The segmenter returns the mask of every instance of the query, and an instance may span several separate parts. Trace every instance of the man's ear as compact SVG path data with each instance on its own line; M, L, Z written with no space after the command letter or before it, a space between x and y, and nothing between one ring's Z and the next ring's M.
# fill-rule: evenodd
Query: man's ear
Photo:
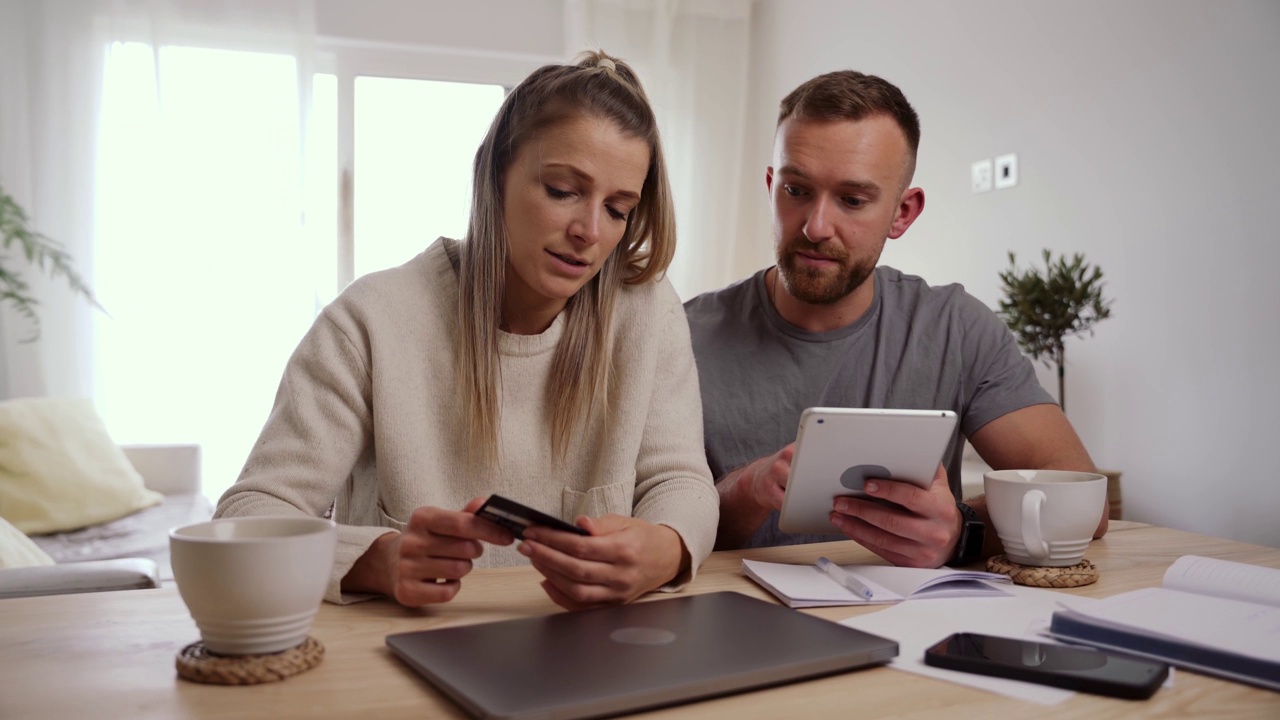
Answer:
M925 203L924 191L919 187L906 189L900 198L894 219L889 230L888 237L895 239L903 235L923 211Z
M773 175L773 167L769 165L766 169L765 181L767 193L771 195Z

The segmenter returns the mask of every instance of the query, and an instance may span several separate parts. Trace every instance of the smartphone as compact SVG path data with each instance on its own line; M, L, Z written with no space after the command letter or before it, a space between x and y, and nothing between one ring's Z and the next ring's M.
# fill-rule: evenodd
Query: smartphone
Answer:
M971 633L955 633L926 650L924 657L925 664L948 669L1033 682L1073 690L1128 699L1145 699L1151 697L1167 678L1169 669L1167 664L1074 646L1035 642L1031 640L1008 638Z
M525 528L536 525L581 535L590 535L585 530L515 501L493 493L475 512L476 515L495 523L510 531L517 539L522 539Z

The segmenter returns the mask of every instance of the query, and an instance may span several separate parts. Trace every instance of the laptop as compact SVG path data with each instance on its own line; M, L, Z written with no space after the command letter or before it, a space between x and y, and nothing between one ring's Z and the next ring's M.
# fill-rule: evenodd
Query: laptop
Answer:
M717 592L596 609L390 635L385 642L397 656L476 718L569 720L627 713L767 687L888 662L898 654L898 643L735 592Z

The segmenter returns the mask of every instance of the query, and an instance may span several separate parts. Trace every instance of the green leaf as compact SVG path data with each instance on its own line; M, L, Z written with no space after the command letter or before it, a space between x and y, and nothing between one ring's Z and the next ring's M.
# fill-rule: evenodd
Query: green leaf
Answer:
M73 292L83 297L99 310L105 311L89 286L76 271L71 258L61 244L30 228L26 213L18 203L0 187L0 248L7 251L17 244L27 264L47 273L53 279L63 278ZM40 337L40 321L35 309L39 304L19 272L12 267L10 255L0 255L0 303L9 303L17 313L26 319L32 327L32 334L22 342L34 341Z

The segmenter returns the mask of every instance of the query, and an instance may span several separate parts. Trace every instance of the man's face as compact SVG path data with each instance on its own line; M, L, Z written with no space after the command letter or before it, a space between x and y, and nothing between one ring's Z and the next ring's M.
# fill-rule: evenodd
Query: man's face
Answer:
M903 224L903 191L908 179L909 153L904 135L890 115L875 115L859 121L840 120L826 121L786 119L776 132L773 164L765 176L772 203L777 261L787 293L807 304L828 305L838 302L863 285L876 266L887 237L899 237L914 218L914 214Z

